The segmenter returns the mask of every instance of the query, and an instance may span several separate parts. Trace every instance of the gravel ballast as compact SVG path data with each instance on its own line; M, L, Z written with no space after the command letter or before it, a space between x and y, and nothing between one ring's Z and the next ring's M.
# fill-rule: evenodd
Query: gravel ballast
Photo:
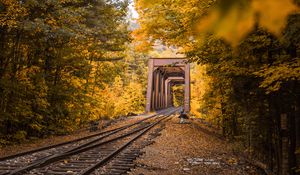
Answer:
M207 175L230 175L228 174L237 175L253 175L260 174L256 167L251 166L241 158L234 156L230 144L219 138L199 130L199 123L190 121L186 124L179 124L179 118L174 118L166 124L166 128L161 132L161 136L155 139L155 143L143 149L145 152L136 162L137 167L128 174L133 175L179 175L184 174Z

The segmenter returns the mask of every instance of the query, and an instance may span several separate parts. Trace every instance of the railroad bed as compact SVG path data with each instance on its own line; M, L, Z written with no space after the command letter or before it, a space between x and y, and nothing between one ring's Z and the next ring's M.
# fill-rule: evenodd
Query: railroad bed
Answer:
M152 143L154 138L159 135L160 131L163 129L164 123L170 119L173 114L179 110L179 108L170 108L172 109L165 110L133 123L117 128L101 132L85 137L71 141L26 152L6 157L0 159L0 174L47 174L52 175L56 174L60 175L65 174L118 174L124 174L132 168L134 167L134 161L138 156L142 154L142 149L146 146ZM160 127L153 129L156 125L160 125Z

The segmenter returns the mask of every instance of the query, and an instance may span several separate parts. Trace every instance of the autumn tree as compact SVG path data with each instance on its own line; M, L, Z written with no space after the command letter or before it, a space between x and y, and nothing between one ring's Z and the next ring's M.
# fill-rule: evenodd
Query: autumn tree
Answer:
M121 75L126 66L124 62L119 61L124 58L124 53L126 48L125 43L129 41L126 16L128 1L109 1L99 0L93 1L45 0L41 1L33 0L28 1L0 0L0 47L2 51L0 55L0 113L1 143L4 144L10 141L21 141L33 137L40 137L55 133L66 133L86 124L89 120L99 119L103 112L97 108L103 104L103 91L106 86L110 86L116 77Z
M192 100L192 106L197 108L192 110L220 127L224 135L233 140L241 141L249 155L263 161L271 169L278 174L295 174L295 170L299 163L295 151L300 147L299 98L299 83L300 79L299 64L299 22L298 7L299 1L286 0L282 1L267 0L263 1L255 0L201 1L197 0L189 1L173 1L157 0L153 1L143 0L136 0L136 6L140 16L139 22L141 26L134 34L136 40L140 41L141 47L150 46L158 40L168 45L177 46L191 61L205 66L206 75L198 74L199 78L207 77L209 88L205 88L205 94L202 94L203 89L195 88L199 94L199 106ZM288 169L282 159L289 160ZM282 152L285 148L289 152ZM202 84L198 79L197 83Z

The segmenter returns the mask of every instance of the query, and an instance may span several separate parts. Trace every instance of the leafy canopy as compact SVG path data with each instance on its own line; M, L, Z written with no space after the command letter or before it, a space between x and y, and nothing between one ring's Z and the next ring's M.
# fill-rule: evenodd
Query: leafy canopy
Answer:
M157 39L163 40L168 39L167 43L176 44L182 44L182 39L185 39L185 42L197 39L203 40L203 35L212 34L217 37L224 39L233 46L235 46L251 32L257 24L275 35L280 36L283 29L286 25L288 16L293 13L299 12L299 8L293 2L293 0L203 0L205 1L195 0L190 1L176 0L171 1L165 0L136 0L136 4L140 17L141 28L135 33L138 39L145 37L143 41L150 43Z

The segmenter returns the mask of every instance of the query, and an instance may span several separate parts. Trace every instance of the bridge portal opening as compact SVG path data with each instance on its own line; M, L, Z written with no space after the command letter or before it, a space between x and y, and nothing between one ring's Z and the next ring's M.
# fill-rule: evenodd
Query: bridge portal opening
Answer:
M148 68L148 78L147 97L146 112L154 111L182 104L186 112L190 112L190 65L185 58L150 58ZM180 100L180 93L182 98Z
M173 106L175 107L184 106L184 84L174 84L172 87L173 102Z

